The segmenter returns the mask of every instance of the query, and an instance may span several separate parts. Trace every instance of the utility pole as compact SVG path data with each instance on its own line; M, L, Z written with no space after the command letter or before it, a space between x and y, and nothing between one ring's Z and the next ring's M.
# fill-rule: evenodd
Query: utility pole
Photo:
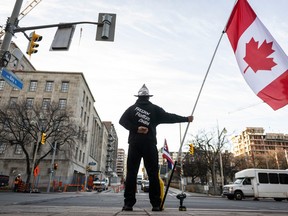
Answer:
M18 18L23 1L24 0L16 0L16 2L12 13L11 16L8 20L5 31L6 31L1 47L0 52L0 67L5 67L5 62L9 62L10 58L9 59L5 59L5 54L9 49L10 44L14 33L14 29L16 29L18 25ZM11 58L11 55L10 56Z

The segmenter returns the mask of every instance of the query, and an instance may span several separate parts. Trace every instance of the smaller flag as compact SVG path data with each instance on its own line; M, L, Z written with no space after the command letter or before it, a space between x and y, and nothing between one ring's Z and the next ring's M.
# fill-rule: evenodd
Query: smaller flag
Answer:
M171 169L172 169L172 168L174 165L174 163L169 152L168 146L165 138L164 143L163 151L162 153L162 157L166 159L168 164L168 168Z

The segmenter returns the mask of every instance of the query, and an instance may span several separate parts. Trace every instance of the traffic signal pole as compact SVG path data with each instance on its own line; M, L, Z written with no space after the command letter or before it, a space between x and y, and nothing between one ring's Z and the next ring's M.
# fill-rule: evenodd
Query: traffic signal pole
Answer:
M25 32L25 31L30 30L50 28L54 27L63 28L70 27L79 24L90 24L97 25L96 40L107 41L114 41L115 24L116 20L116 14L99 13L98 22L83 21L79 22L64 23L47 25L36 26L28 27L19 27L18 24L19 20L18 19L23 0L16 0L16 1L11 17L7 21L5 29L5 34L0 50L0 68L6 67L10 60L11 56L9 49L11 42L12 38L14 34L19 32L23 32L25 36L29 39Z
M5 32L6 32L1 46L0 53L0 67L4 67L3 60L4 55L9 49L10 44L15 31L13 30L17 28L18 22L18 18L23 1L24 0L16 0L16 2L10 18L9 18L7 23L6 25ZM10 60L9 58L8 62Z

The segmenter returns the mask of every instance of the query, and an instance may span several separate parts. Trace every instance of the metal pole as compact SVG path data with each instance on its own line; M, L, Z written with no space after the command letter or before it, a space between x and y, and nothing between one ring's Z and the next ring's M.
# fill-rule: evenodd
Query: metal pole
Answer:
M177 165L177 161L175 161L171 174L169 179L168 184L166 188L164 196L160 206L160 209L163 210L163 208L167 194L168 194L169 189L173 174Z
M9 48L12 38L14 32L14 28L15 30L18 23L18 18L23 1L24 0L16 0L14 8L10 18L8 20L6 26L7 24L5 31L5 35L1 46L0 53L0 59L2 59L2 54L3 56L4 52L9 50Z
M220 160L220 164L221 178L221 183L222 189L223 191L224 181L223 168L222 155L220 150L219 154Z
M47 193L51 192L50 191L50 187L52 178L54 172L54 168L53 166L55 158L56 151L57 145L57 141L54 142L53 153L51 162L50 169L49 180L47 189Z
M30 177L30 183L29 188L30 186L30 193L32 190L32 186L34 178L34 172L36 159L38 150L41 137L40 135L40 139L37 140L35 151L34 153L32 165Z

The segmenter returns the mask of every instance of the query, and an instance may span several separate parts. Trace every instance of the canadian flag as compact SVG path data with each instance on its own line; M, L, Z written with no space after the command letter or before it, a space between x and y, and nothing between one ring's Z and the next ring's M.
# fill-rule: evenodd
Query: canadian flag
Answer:
M231 14L226 27L226 32L236 57L240 70L246 81L256 95L269 105L274 111L281 108L288 104L288 60L287 56L266 28L259 19L247 1L248 0L238 0Z

